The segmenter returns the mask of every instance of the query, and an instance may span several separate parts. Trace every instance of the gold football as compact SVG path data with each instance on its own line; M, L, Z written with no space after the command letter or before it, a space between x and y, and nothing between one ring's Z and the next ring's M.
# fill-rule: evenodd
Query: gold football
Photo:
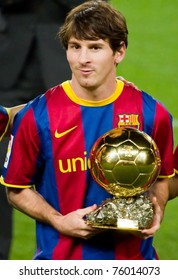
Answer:
M90 171L95 181L108 192L117 197L123 196L125 197L134 196L142 193L148 190L148 189L156 180L160 172L161 164L160 154L157 146L154 140L149 135L144 132L134 128L116 128L109 131L99 138L94 144L91 150L89 158L90 160Z

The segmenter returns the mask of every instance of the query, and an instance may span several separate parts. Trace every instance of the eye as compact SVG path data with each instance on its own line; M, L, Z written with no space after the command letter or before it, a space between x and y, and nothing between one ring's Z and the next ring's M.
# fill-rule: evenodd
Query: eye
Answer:
M101 47L97 45L94 45L90 47L92 48L90 49L97 50L101 49Z
M70 47L72 49L79 49L80 47L80 45L76 44L71 44Z

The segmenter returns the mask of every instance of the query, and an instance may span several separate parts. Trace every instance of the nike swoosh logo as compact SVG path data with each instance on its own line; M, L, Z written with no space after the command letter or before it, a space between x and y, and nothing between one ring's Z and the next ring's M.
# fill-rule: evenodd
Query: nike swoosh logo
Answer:
M60 138L67 134L73 130L77 128L77 126L75 126L61 133L58 133L57 128L55 132L55 137L58 138Z

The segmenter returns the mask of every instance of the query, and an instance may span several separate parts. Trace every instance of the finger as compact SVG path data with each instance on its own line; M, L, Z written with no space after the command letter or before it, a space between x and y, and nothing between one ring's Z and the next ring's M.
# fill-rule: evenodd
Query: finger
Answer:
M94 205L81 209L77 210L77 211L79 214L81 218L82 218L88 214L93 211L97 208L97 206L95 203Z

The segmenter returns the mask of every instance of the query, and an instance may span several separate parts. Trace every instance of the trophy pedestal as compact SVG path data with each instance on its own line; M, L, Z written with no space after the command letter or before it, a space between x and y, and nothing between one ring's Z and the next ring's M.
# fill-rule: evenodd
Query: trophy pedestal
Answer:
M97 209L87 215L86 218L87 223L91 225L96 228L111 229L115 229L127 231L139 231L145 228L149 228L152 222L153 216L153 209L152 204L149 198L145 195L137 195L139 196L130 197L124 198L126 197L113 197L115 198L105 200Z

